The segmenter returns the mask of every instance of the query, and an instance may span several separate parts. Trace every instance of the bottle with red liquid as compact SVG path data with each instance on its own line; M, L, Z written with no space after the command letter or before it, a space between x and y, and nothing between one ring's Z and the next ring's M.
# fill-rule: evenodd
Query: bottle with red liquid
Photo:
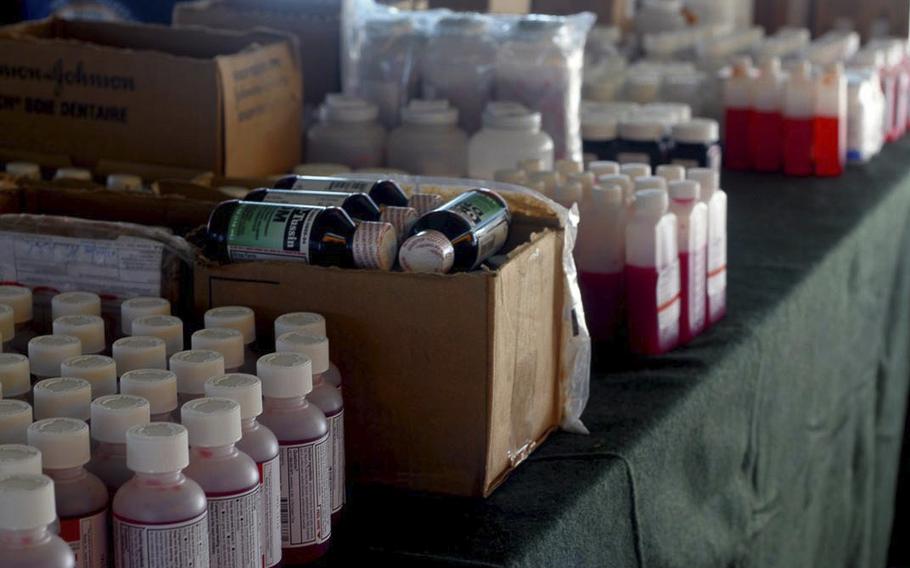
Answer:
M67 544L52 532L51 525L55 523L56 514L54 482L48 476L29 474L15 474L0 477L0 556L4 568L75 568L75 555Z
M815 84L813 80L811 66L808 61L801 61L793 69L784 90L782 134L783 166L785 174L795 176L811 176L815 170L813 162L815 129L814 119L815 111Z
M754 72L750 57L741 57L735 61L724 81L723 90L723 99L725 111L724 122L725 126L724 145L724 155L725 163L730 169L741 170L748 170L751 166L749 143L750 138L749 131L751 120L751 93L754 77Z
M687 178L696 181L700 184L700 199L707 207L708 231L707 260L707 310L708 326L713 325L723 318L726 312L727 258L727 194L719 186L720 175L716 170L698 168L689 170Z
M847 81L842 64L836 63L825 68L818 80L816 95L815 128L815 172L817 176L829 177L842 175L845 167L847 156Z
M708 237L707 206L699 200L700 186L697 182L690 180L669 183L670 203L669 210L677 217L677 240L679 255L681 290L680 335L680 345L686 344L700 334L706 327L707 316L706 312L707 246Z
M679 338L680 292L680 275L677 242L677 221L675 215L669 212L668 192L658 189L647 189L636 192L633 213L626 228L626 242L625 281L627 293L629 338L631 351L645 355L658 355L671 350L677 346Z
M757 172L773 172L780 171L782 164L781 144L779 142L782 138L782 106L785 77L781 69L780 58L772 57L763 61L759 68L759 73L752 88L752 112L749 133L749 142L752 165Z

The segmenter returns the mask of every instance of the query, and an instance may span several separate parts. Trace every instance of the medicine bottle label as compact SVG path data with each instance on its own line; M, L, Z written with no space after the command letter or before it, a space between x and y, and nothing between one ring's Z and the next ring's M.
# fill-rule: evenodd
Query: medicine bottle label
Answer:
M273 203L303 205L317 207L341 207L350 195L346 193L327 193L323 192L315 193L306 193L302 191L290 194L282 192L267 192L262 202Z
M75 568L106 568L108 564L108 543L107 508L96 513L83 517L60 518L60 536L71 548L75 556Z
M310 546L323 543L331 537L331 501L329 471L329 434L315 441L302 444L280 445L281 528L283 549Z
M712 296L722 292L726 286L726 250L725 235L720 232L716 227L712 227L712 233L709 240L708 247L708 280L707 285L708 291L708 295Z
M331 509L333 514L339 512L342 508L345 502L345 462L344 439L344 412L343 409L331 416L327 416L329 424L329 432L332 449L331 471L330 475L331 481Z
M675 342L678 336L678 325L681 308L680 295L680 271L678 258L674 260L665 266L659 269L656 293L659 339L661 346L670 345Z
M632 163L639 163L650 164L651 160L650 155L643 153L625 152L617 153L617 162L621 164Z
M277 565L281 560L282 535L281 512L281 496L280 489L281 473L278 454L273 459L258 464L262 489L260 502L262 507L260 517L262 528L262 548L265 559L265 564L267 568Z
M261 501L261 488L258 484L248 490L235 494L208 498L209 537L210 547L210 561L212 565L225 568L244 568L250 566L259 566L262 558L261 541L261 528L259 516Z
M296 180L291 189L307 191L324 191L354 193L368 193L372 188L375 183L374 181L367 181L318 178L312 179L302 178Z
M227 234L227 249L232 261L253 260L271 260L290 258L309 263L309 242L311 229L320 210L295 207L268 206L240 203L232 215L229 224Z
M509 220L503 217L500 222L490 227L478 235L478 264L497 251L504 245L508 237L509 231Z
M459 215L467 221L473 228L477 228L495 221L496 216L508 210L503 203L487 192L475 191L465 193L462 197L454 199L447 208L447 209Z
M136 523L114 515L115 565L119 568L193 568L209 566L208 515L204 513L191 519L177 523L157 524Z
M689 329L698 330L704 326L706 315L706 304L704 300L706 292L706 276L705 272L706 246L702 243L689 253L688 260L689 266L688 273L689 277L687 302L689 321L685 322Z

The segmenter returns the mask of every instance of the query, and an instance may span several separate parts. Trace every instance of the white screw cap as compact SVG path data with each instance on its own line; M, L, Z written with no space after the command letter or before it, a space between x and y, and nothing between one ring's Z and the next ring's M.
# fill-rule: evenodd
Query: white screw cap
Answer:
M89 462L91 458L89 428L87 424L81 420L69 418L51 418L38 421L29 426L27 433L29 444L42 452L43 468L47 470L64 469L79 467Z
M28 356L30 361L31 373L38 377L53 377L60 376L60 364L65 360L82 354L82 343L77 337L66 335L45 335L32 338L28 344Z
M31 390L30 376L30 366L28 358L23 355L12 353L4 353L0 355L0 384L2 384L2 393L8 397L20 396L26 394Z
M81 341L83 354L96 354L102 352L106 348L105 333L105 323L101 317L90 315L70 315L56 318L53 323L53 335L68 335L76 337Z
M158 415L171 412L178 407L177 388L177 378L173 372L160 369L136 369L121 375L120 386L121 393L145 398L149 402L151 415Z
M55 320L60 317L70 315L90 315L101 316L101 302L100 297L96 294L88 292L75 291L61 293L54 296L51 301L52 313L52 319Z
M35 409L35 418L39 420L48 418L67 417L86 421L90 420L91 388L90 383L82 379L65 377L45 379L35 384L33 391Z
M22 401L9 399L10 400L0 400L0 443L5 444L25 444L27 440L26 432L33 419L33 414L32 407L27 403Z
M635 192L644 190L657 189L665 191L667 190L667 182L663 177L655 176L649 176L645 177L639 177L634 179L635 188Z
M194 447L219 447L234 444L242 439L241 416L241 406L233 400L225 398L201 398L185 403L181 409L181 422L187 429L189 433L189 446Z
M272 353L259 358L257 362L257 374L261 381L263 396L270 398L289 398L305 396L312 391L312 361L304 355L296 353L285 352L283 353Z
M223 375L225 371L224 357L218 352L213 350L196 349L177 352L170 357L170 369L177 377L177 389L179 393L195 395L204 394L206 390L205 385L207 380L213 377Z
M262 389L260 380L254 375L238 373L233 373L209 378L205 384L205 395L209 397L226 398L236 402L240 405L241 419L247 419L254 418L262 414Z
M188 433L185 427L172 423L156 422L141 426L133 426L126 431L127 457L127 467L134 472L149 474L166 473L181 471L189 465L188 439Z
M155 297L135 297L121 303L121 326L122 332L126 335L133 335L131 326L133 320L140 317L154 315L171 315L171 305L169 301L163 298Z
M672 164L665 164L657 167L656 171L656 175L665 179L667 184L678 181L684 180L686 176L686 171L683 166Z
M149 424L150 420L150 403L145 399L140 397L120 394L104 396L97 399L91 403L91 437L100 442L119 444L126 444L126 432L130 427Z
M642 213L663 215L668 211L669 201L668 194L666 191L658 189L648 189L635 192L635 200L634 204L636 212L642 212Z
M312 374L321 374L327 371L330 367L329 356L329 340L324 336L309 335L301 332L292 331L282 335L276 339L276 352L291 352L300 353L307 356L312 361Z
M598 178L603 175L616 175L620 174L620 166L616 161L593 161L588 166L588 170L594 174Z
M117 371L115 361L110 357L99 355L83 355L64 360L60 365L60 376L80 378L88 381L91 385L93 398L114 394L117 392Z
M23 286L8 285L4 285L0 287L0 304L8 305L13 308L15 315L15 323L18 324L29 322L33 319L33 299L31 289Z
M22 444L4 444L0 446L0 476L16 474L42 474L42 456L40 451L34 447Z
M647 177L652 175L652 169L650 165L643 163L628 163L620 165L620 173L627 176L633 180L639 177Z
M165 341L166 347L166 352L168 356L183 350L184 346L184 341L183 332L184 328L182 320L177 317L169 315L153 315L149 316L145 316L134 319L132 323L132 331L134 336L150 336L157 337Z
M255 315L252 309L244 306L225 306L207 310L204 315L204 323L206 328L224 328L235 329L243 334L243 340L244 344L249 344L255 342L256 338L255 321Z
M193 350L213 350L221 353L224 359L224 368L229 369L236 369L244 365L244 345L242 333L235 329L223 328L208 328L194 332L191 337L191 346Z
M691 200L698 200L700 193L700 185L698 182L690 180L685 180L681 181L676 181L669 184L669 192L671 199L684 201Z
M5 342L11 341L15 335L15 311L11 306L1 303L0 304L0 341Z
M701 187L701 200L706 202L712 198L715 192L719 189L720 179L720 174L715 170L708 168L693 168L688 170L687 179L697 181Z
M167 369L167 363L166 342L158 337L144 336L133 336L119 339L112 344L112 352L118 371L121 375L134 369Z
M56 513L54 483L50 478L44 475L24 474L15 474L0 478L0 530L18 531L23 530L32 530L48 526L56 520Z
M327 335L326 330L326 320L321 314L310 312L294 312L281 315L274 322L275 338L291 331L298 331L313 335Z

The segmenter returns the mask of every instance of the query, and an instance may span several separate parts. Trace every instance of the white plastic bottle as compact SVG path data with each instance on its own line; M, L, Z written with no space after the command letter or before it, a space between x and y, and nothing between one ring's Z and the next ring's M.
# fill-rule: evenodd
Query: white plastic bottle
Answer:
M626 229L626 252L625 281L627 294L629 338L631 351L645 355L655 355L667 352L676 346L679 338L680 288L678 249L676 241L677 223L675 216L668 211L669 199L666 191L650 189L636 192L633 212Z
M627 206L631 205L634 198L634 193L635 187L633 181L628 175L622 174L610 174L599 176L597 184L603 187L608 187L612 185L617 185L621 187L623 192L625 202Z
M130 427L150 424L150 405L144 398L122 394L104 396L93 401L91 407L92 424L90 434L96 445L92 453L92 458L87 466L88 470L99 477L112 494L134 475L127 467L126 432Z
M177 383L178 404L182 405L191 400L205 396L205 387L206 381L213 377L217 377L225 374L224 357L218 351L195 349L176 353L170 357L170 370L176 375Z
M152 315L137 318L133 320L131 327L134 336L148 336L157 337L165 341L166 355L170 356L184 349L184 328L182 320L176 316L166 315Z
M723 318L726 312L727 258L727 195L719 186L719 173L709 169L691 169L688 173L689 179L699 182L701 190L700 200L708 206L707 293L707 302L708 324L713 325Z
M112 346L112 354L117 366L117 370L121 375L132 370L141 369L167 369L167 362L166 345L165 341L157 337L147 336L130 336L116 340Z
M77 568L108 568L108 520L109 494L101 480L83 467L90 461L90 440L89 429L84 421L67 418L51 418L33 423L28 430L28 444L41 451L44 474L54 480L56 509L60 520L60 536L74 551Z
M3 285L0 289L0 303L10 306L14 311L15 331L16 335L11 345L12 349L19 353L26 354L28 341L36 335L33 319L33 297L31 289L23 286Z
M76 337L81 341L83 354L100 354L106 349L105 332L105 322L100 316L88 315L69 315L56 318L53 322L53 335L67 335Z
M28 354L32 376L36 380L60 376L60 364L65 360L82 354L81 341L76 337L65 335L45 335L32 338L28 344Z
M686 172L685 168L682 166L674 164L665 164L657 167L655 172L656 176L661 177L666 181L668 185L673 182L685 180Z
M782 164L781 142L769 143L769 141L783 141L782 120L783 97L786 77L781 68L781 60L776 57L771 57L761 62L758 75L753 82L751 90L751 101L752 111L749 132L749 150L752 166L756 171L767 172L780 171Z
M782 112L782 152L783 170L785 174L796 176L810 176L814 170L814 144L815 84L812 77L811 67L808 61L803 61L793 69L784 89ZM728 157L730 152L725 152Z
M61 538L53 534L49 529L56 519L54 483L49 477L42 475L15 474L0 478L0 556L3 560L3 568L75 568L75 559L72 550Z
M514 167L519 161L537 159L543 161L543 170L549 170L553 168L554 152L553 139L545 132L541 131L541 116L539 112L532 112L521 104L508 102L495 102L488 105L483 116L483 127L470 140L468 146L468 170L470 178L486 180L493 179L496 170Z
M83 355L67 359L62 362L60 368L60 376L79 378L88 381L91 385L93 399L100 397L117 393L118 387L117 380L118 376L115 361L110 357L99 355Z
M730 169L745 170L751 168L750 143L749 127L751 123L752 103L752 87L755 74L750 57L740 57L733 64L724 80L723 91L725 133L724 138L724 145L725 163Z
M122 335L126 336L133 335L132 330L132 321L137 318L145 316L158 315L171 315L171 306L169 301L163 298L157 297L136 297L124 301L121 305L121 329Z
M191 337L191 350L213 350L218 352L223 356L225 372L237 372L244 366L245 358L244 338L242 333L236 329L222 328L207 328L193 333Z
M90 421L91 385L86 380L75 378L52 378L42 380L35 384L33 391L34 403L34 414L36 420L58 417L66 417L86 421Z
M0 382L4 399L16 399L24 401L30 400L30 392L31 388L30 377L30 367L28 358L23 355L16 353L4 353L0 355Z
M648 177L652 175L652 168L648 163L638 162L632 162L628 163L622 163L620 166L620 174L628 176L633 181L640 177Z
M296 352L308 357L312 364L312 390L307 396L307 400L321 410L328 422L329 432L329 448L331 510L334 524L339 520L345 500L345 455L344 432L344 403L340 392L323 377L330 367L329 356L329 340L324 336L307 335L300 332L289 332L276 338L276 352Z
M0 443L5 444L27 444L27 438L26 432L33 419L33 413L31 405L24 401L9 399L4 399L0 401Z
M205 382L205 396L232 399L240 405L242 424L242 438L236 444L237 448L252 458L257 465L261 485L260 516L262 528L261 540L263 556L263 566L270 568L279 564L282 558L281 539L281 506L279 452L279 443L275 436L269 429L258 422L257 418L262 412L262 393L260 380L253 375L237 373L212 377Z
M77 315L88 315L101 316L101 302L100 297L96 294L89 292L74 291L61 293L54 296L51 301L52 315L52 321L62 316Z
M144 426L134 426L127 431L127 465L136 475L119 488L113 500L114 559L116 568L197 568L209 566L209 538L206 496L200 486L181 472L189 465L188 437L187 430L181 425L170 423L151 423Z
M677 218L677 239L679 256L681 292L680 331L680 345L686 344L703 331L707 322L706 305L707 250L708 233L707 206L699 200L700 186L697 182L690 180L669 183L670 202L670 210Z
M199 398L181 406L181 422L189 432L190 462L184 473L200 485L206 495L208 503L210 563L221 568L243 568L260 566L262 561L261 538L261 489L258 469L252 458L237 449L236 445L242 437L240 404L225 398Z
M242 333L244 348L244 361L252 363L258 356L256 349L256 335L255 314L253 310L244 306L224 306L210 309L205 312L204 317L205 328L221 328L234 329Z
M615 175L620 174L620 166L617 162L610 160L597 160L589 163L587 169L591 172L598 178L605 175Z
M398 124L398 113L408 100L415 98L419 89L419 61L425 41L420 31L414 25L410 16L401 15L396 17L368 20L363 30L363 43L358 68L359 94L378 106L380 121L387 128L392 128Z
M175 412L178 406L177 387L177 378L173 372L162 369L135 369L121 375L120 388L122 394L142 397L150 403L150 422L177 422Z
M259 420L273 432L279 441L281 478L287 482L281 485L282 511L287 510L287 515L282 520L282 542L284 563L292 565L308 563L324 555L328 550L331 534L331 504L329 470L329 428L324 414L314 405L308 403L306 396L312 391L312 363L306 356L295 353L273 353L261 357L257 363L257 373L262 382L264 411Z
M464 131L457 127L458 109L449 107L432 109L415 108L413 103L401 110L402 125L391 132L388 139L388 165L417 175L463 177L467 174L467 137Z
M280 316L274 320L274 332L276 338L290 331L298 331L306 335L327 336L326 319L321 314L310 312L292 312ZM323 378L341 391L342 385L342 376L338 367L330 360L329 370L323 373Z
M341 164L350 168L377 167L383 165L386 142L386 131L378 121L379 111L376 105L360 100L358 104L325 104L320 109L321 121L310 128L307 134L307 160L311 162L328 162Z
M0 477L7 475L20 474L42 474L42 456L39 450L29 445L21 444L0 444Z
M639 177L634 179L635 192L646 190L658 190L667 192L667 183L665 178L657 176L649 176L645 177Z
M847 134L848 118L847 111L848 97L847 82L842 63L827 66L818 78L816 94L814 124L814 157L815 175L822 177L840 176L845 170L847 157Z

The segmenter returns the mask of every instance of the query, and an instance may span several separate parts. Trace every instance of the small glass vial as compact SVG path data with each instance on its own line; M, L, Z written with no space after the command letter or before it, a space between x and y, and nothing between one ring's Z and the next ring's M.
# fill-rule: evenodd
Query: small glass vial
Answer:
M130 427L148 424L150 420L150 404L144 398L122 394L104 396L93 401L91 407L91 436L96 445L92 453L92 458L86 468L100 478L112 495L127 481L134 475L127 467L126 432Z
M35 420L39 420L48 418L65 417L86 421L90 421L91 385L86 380L75 378L52 378L42 380L35 384L33 391Z
M217 351L204 349L195 349L179 352L171 356L169 362L170 370L175 374L177 381L178 404L181 406L187 402L205 396L205 384L210 378L225 375L224 359L223 355Z
M262 524L261 542L263 555L263 566L270 568L279 564L282 558L281 525L281 503L279 457L279 443L274 434L269 429L258 422L257 418L262 412L262 393L260 380L252 374L228 374L209 378L205 384L205 396L232 399L240 405L242 425L242 438L236 444L237 448L252 458L258 467L261 487L261 504L260 517Z
M2 387L3 398L8 399L16 399L28 402L31 398L30 365L27 357L17 353L4 353L0 355L0 383Z
M290 565L307 563L324 555L328 551L331 534L331 504L329 470L329 428L324 414L314 405L308 403L306 396L312 391L312 363L306 356L295 353L273 353L261 357L257 362L257 373L262 382L264 411L259 420L273 432L279 441L281 478L295 486L281 485L282 509L288 512L282 523L283 562Z
M166 355L170 356L184 349L184 327L183 322L180 318L170 315L152 315L137 318L133 320L131 328L134 336L148 336L157 337L165 341L166 351Z
M408 197L400 186L392 180L381 180L375 181L355 180L327 177L305 176L287 176L274 182L273 187L277 189L329 192L358 193L366 193L378 206L398 206L403 207L409 205Z
M244 201L301 205L317 207L339 207L349 214L351 218L355 220L376 222L380 220L381 211L379 206L365 193L354 193L323 191L284 190L260 188L252 191L243 198Z
M31 405L20 400L4 399L0 401L0 444L27 444L27 438L26 432L28 427L33 422L33 411Z
M75 557L73 552L63 540L51 532L50 526L55 523L57 516L55 501L54 482L48 476L40 475L17 474L0 478L0 555L3 559L3 568L75 568Z
M28 341L36 335L33 319L33 298L31 289L23 286L3 285L0 289L0 303L12 307L14 311L15 335L10 348L19 353L26 354Z
M163 298L157 297L136 297L124 301L121 305L121 331L124 336L133 335L132 330L132 321L140 317L155 315L171 315L171 306L169 301Z
M655 172L656 176L661 177L665 180L668 185L673 182L685 180L686 175L686 171L684 167L680 165L671 164L659 165Z
M61 293L54 296L51 301L52 315L51 321L63 316L76 315L88 315L101 316L101 302L100 297L96 294L89 292L74 291Z
M706 325L706 291L708 226L707 221L707 205L699 201L700 189L698 182L688 180L669 183L670 205L669 209L677 218L677 239L679 256L681 292L680 329L680 345L688 343L703 331Z
M329 427L329 450L331 507L333 524L338 522L345 499L345 456L344 433L344 403L340 392L323 377L330 367L329 356L329 340L324 336L306 335L300 332L290 332L276 338L276 352L296 352L308 357L312 364L312 390L307 396L307 400L321 410L325 416Z
M244 358L246 362L253 362L258 356L256 348L256 337L255 312L247 306L223 306L207 310L204 315L204 322L205 328L224 328L235 329L242 333L244 346Z
M15 337L15 311L11 306L0 303L0 341L2 341L2 351L9 352L12 350L12 342Z
M206 328L193 333L191 337L191 344L192 350L211 350L222 354L225 372L237 372L243 367L245 360L245 353L243 335L239 330L228 328Z
M178 404L176 375L171 371L160 369L135 369L121 375L120 384L121 393L145 398L150 403L150 421L155 422L177 422L175 414Z
M167 369L167 354L165 341L157 337L147 336L132 336L122 338L115 341L112 346L112 354L116 364L118 372L122 375L127 372L138 369Z
M37 181L41 179L41 173L40 166L37 164L32 162L18 161L7 162L5 166L5 172L9 175L15 178L33 180Z
M84 468L91 458L89 427L84 421L68 418L52 418L35 422L28 428L28 440L30 445L40 450L42 457L43 473L54 480L56 509L60 519L60 536L75 552L77 568L108 568L108 519L109 494L101 480Z
M280 316L274 320L274 330L276 338L288 332L297 331L306 335L327 336L326 320L321 314L310 312L292 312ZM342 389L342 376L339 369L334 363L330 362L329 370L323 373L323 378L328 382L340 390Z
M240 404L232 400L223 398L201 398L189 402L181 407L181 422L189 432L190 462L184 473L200 485L207 497L210 541L210 563L221 568L243 568L260 566L262 561L260 520L261 502L261 488L258 468L252 458L237 449L236 445L242 437Z
M81 341L83 354L100 354L106 349L105 332L105 322L100 316L88 315L69 315L56 318L53 322L53 335L67 335L76 337Z
M660 164L665 163L667 150L664 138L667 129L662 122L638 117L625 120L620 124L620 140L617 145L616 160L619 164L636 163L644 163L649 165L653 168Z
M35 337L28 342L28 354L32 376L34 381L60 376L60 368L62 361L82 354L82 347L81 342L77 337L66 335L44 335Z
M142 426L134 426L127 431L127 465L136 475L120 487L113 500L113 517L115 568L197 568L209 566L209 538L206 495L198 484L184 475L183 470L189 465L188 434L186 429L177 423L152 423Z
M21 474L42 474L42 455L40 451L33 446L21 444L0 444L0 477L8 475Z
M88 381L91 385L93 399L117 393L118 386L117 381L118 376L115 361L110 357L99 355L83 355L67 359L62 362L60 368L60 376L79 378Z

